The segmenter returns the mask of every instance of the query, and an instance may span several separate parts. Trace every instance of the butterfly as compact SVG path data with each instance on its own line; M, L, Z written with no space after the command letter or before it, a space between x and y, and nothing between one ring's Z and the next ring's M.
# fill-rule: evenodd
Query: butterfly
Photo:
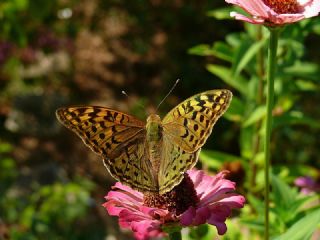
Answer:
M227 110L233 95L229 90L222 89L220 90L211 90L197 94L187 99L175 107L162 119L156 114L152 114L147 118L146 123L130 115L109 108L97 106L69 107L61 108L56 111L56 116L62 124L76 133L91 150L102 157L105 166L113 177L118 181L138 191L162 194L170 191L182 181L185 172L190 169L196 164L200 150L210 135L214 125L219 117Z

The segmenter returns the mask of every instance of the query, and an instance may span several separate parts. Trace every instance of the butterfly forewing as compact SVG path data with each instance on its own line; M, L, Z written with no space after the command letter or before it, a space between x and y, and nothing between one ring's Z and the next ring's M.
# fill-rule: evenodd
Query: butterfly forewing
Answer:
M201 147L205 142L211 133L213 127L218 118L225 112L229 105L233 94L227 90L213 90L195 95L189 98L170 111L165 117L162 122L163 132L163 148L162 155L158 178L160 188L160 192L165 192L169 191L175 186L180 183L183 178L183 173L190 169L196 164Z
M213 127L218 118L225 112L229 105L233 94L228 90L212 90L195 95L187 99L169 112L162 121L164 134L172 141L185 151L190 152L194 152L202 146L210 135Z
M103 157L105 165L113 177L137 190L144 191L158 191L157 186L151 173L148 165L148 161L144 146L145 144L145 123L129 115L110 109L102 107L71 107L58 109L56 113L57 117L61 123L73 131L83 140L85 144L95 152L99 154Z

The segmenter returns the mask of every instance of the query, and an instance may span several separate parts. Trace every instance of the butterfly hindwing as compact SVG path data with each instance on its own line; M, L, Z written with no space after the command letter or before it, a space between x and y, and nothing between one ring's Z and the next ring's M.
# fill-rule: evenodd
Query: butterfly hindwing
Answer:
M151 167L150 162L148 156L148 152L145 146L145 134L139 134L134 137L128 141L123 144L123 146L115 148L108 158L104 158L104 163L108 170L109 169L111 175L124 184L128 185L134 189L138 190L142 192L148 191L151 192L158 192L158 185L157 181L151 172Z
M190 153L186 152L177 145L172 142L163 135L163 141L161 157L162 161L161 160L160 167L158 176L159 186L159 190L160 194L170 191L172 189L181 182L184 176L184 172L193 167L197 161L200 149L194 152Z
M106 167L114 178L135 189L142 191L150 190L151 191L156 191L156 185L148 165L148 161L144 146L145 142L145 124L141 121L129 115L110 109L102 107L96 107L71 107L58 109L56 113L57 117L61 123L73 131L83 140L86 145L96 153L102 156Z

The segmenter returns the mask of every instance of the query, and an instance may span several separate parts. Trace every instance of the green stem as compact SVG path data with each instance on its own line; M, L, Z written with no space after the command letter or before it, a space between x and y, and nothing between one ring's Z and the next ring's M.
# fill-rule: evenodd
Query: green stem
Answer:
M256 123L255 129L255 133L253 137L253 145L252 143L253 152L252 157L250 161L251 176L250 179L250 186L251 192L254 188L255 190L256 182L257 169L257 165L255 162L255 158L257 154L261 151L261 138L260 131L262 123L262 121L261 120ZM258 51L257 56L257 70L258 80L257 91L256 102L258 106L263 104L263 93L265 73L264 53L264 49L262 48ZM257 41L261 41L263 37L263 31L262 33L263 28L261 27L264 27L260 25L258 26L257 27ZM250 193L253 194L253 192Z
M272 114L274 95L274 81L276 69L276 57L278 41L279 33L279 28L269 28L270 32L270 36L268 52L268 57L267 80L267 99L266 97L267 105L266 125L265 134L265 143L264 147L265 159L265 232L264 237L265 235L265 240L269 240L269 201L270 183L269 174L271 170L270 157L270 145L272 125Z
M181 231L175 231L177 232L173 232L169 233L169 239L172 240L182 240L182 238Z

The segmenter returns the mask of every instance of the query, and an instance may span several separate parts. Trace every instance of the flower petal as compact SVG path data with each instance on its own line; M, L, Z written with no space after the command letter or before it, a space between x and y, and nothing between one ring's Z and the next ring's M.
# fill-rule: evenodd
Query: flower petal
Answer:
M238 13L231 12L229 16L235 17L235 19L245 21L254 24L262 24L264 23L270 25L282 25L299 21L305 18L313 17L318 15L320 11L320 0L298 0L298 4L302 7L301 12L297 13L293 13L281 14L276 12L271 8L265 4L262 0L254 0L256 1L248 0L224 0L227 2L238 6L244 10L253 17L251 18Z
M234 12L230 12L230 16L235 18L236 20L240 20L254 24L260 24L264 22L264 19L260 19L256 17L257 18L250 18L238 13Z
M269 17L269 13L273 10L271 9L262 2L264 1L258 0L253 1L251 0L226 0L227 3L233 4L238 6L253 16L258 16L262 18L267 18Z
M191 207L181 215L180 219L180 223L184 226L196 226L201 224L208 223L216 226L217 228L218 234L222 235L226 232L227 228L225 221L227 217L231 214L231 210L235 208L242 208L245 202L245 198L242 196L232 192L235 190L235 183L231 182L230 180L224 179L227 172L223 171L213 177L207 176L203 171L191 170L187 172L194 184L197 193L200 200L196 207L197 208Z
M196 211L194 207L189 207L188 210L183 213L180 218L180 222L183 226L187 226L191 225L196 214Z
M308 18L313 17L318 15L320 11L320 0L315 0L313 1L309 1L307 5L306 3L304 14L305 17Z
M133 222L131 226L132 231L134 232L135 238L141 240L146 240L151 238L149 237L159 237L164 236L166 235L162 232L160 231L161 227L158 221L150 221L145 220L143 221L137 222Z

